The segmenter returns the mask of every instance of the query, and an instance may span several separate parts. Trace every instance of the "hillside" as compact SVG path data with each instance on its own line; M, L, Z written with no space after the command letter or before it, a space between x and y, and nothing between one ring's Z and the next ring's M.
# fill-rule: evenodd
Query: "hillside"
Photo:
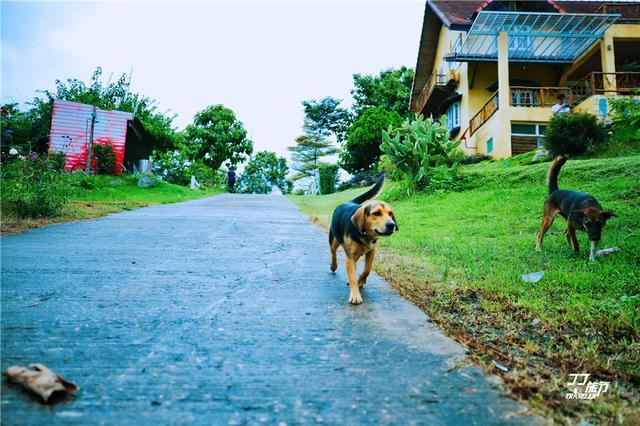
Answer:
M606 209L613 210L619 216L611 219L604 230L600 248L620 246L620 251L598 257L595 263L588 262L588 242L585 233L577 234L582 248L578 255L573 252L564 237L565 221L559 216L547 235L543 252L534 251L535 238L540 226L543 204L547 194L545 179L549 163L526 165L522 158L482 163L462 168L470 189L464 191L416 195L391 202L400 225L400 232L381 242L382 254L376 267L402 294L422 308L453 337L467 345L475 359L493 373L499 373L511 388L515 396L527 399L535 407L554 410L555 414L611 420L614 415L630 416L637 405L640 380L640 203L640 154L628 157L568 161L560 175L560 188L579 190L593 194ZM568 373L587 372L597 379L616 383L604 396L589 405L566 400ZM352 190L326 196L291 197L320 224L327 225L332 208L364 190ZM541 271L545 273L537 284L523 281L522 274ZM494 363L508 367L508 373L497 369Z

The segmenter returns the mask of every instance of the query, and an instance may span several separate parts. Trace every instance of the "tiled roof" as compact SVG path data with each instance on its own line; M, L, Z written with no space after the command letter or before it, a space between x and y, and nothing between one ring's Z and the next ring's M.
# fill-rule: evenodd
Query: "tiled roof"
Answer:
M640 19L640 1L626 2L579 1L557 1L555 2L567 12L565 13L597 13L620 14L621 16L618 22L629 20L635 20Z
M447 27L458 26L469 26L473 23L472 18L478 8L482 6L486 2L483 0L464 0L460 1L452 0L431 0L428 3L439 18Z
M465 29L472 24L476 13L488 6L493 0L430 0L428 3L439 18L447 27L457 29ZM554 9L561 13L606 13L621 14L621 21L629 19L640 19L640 1L628 2L576 1L554 1L550 0L546 2Z

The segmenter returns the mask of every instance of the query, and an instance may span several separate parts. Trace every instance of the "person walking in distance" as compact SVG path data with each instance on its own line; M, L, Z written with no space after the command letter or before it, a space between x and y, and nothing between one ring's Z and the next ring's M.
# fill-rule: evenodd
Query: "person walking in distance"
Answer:
M227 173L228 181L228 189L229 193L235 193L235 185L236 177L235 168L228 163L226 165L228 169Z

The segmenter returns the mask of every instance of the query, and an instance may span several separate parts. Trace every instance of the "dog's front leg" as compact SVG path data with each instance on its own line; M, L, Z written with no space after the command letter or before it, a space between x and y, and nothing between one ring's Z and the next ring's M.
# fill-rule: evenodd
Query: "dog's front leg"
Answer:
M568 224L567 229L567 236L570 243L574 251L578 252L579 250L579 243L576 234L575 228L570 224Z
M358 285L361 289L364 286L372 268L372 264L374 260L376 251L376 247L375 247L365 255L365 263L364 268L358 280Z
M362 303L362 299L360 291L356 277L356 268L357 258L351 258L348 254L345 261L347 274L349 285L349 302L356 305Z
M336 271L338 266L337 263L337 259L336 254L339 247L339 243L338 242L332 234L330 234L330 246L331 258L330 269L333 273L334 272Z

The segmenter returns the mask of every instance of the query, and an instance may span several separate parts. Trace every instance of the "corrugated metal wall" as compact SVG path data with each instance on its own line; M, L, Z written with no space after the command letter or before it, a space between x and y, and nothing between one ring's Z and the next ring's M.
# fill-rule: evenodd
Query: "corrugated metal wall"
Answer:
M49 147L49 151L60 151L66 154L66 170L79 163L86 163L88 150L88 143L90 138L91 118L93 106L80 103L60 100L54 100ZM112 143L116 154L116 163L123 164L127 125L127 121L133 119L133 114L119 111L111 111L96 109L96 120L94 130L94 143Z

